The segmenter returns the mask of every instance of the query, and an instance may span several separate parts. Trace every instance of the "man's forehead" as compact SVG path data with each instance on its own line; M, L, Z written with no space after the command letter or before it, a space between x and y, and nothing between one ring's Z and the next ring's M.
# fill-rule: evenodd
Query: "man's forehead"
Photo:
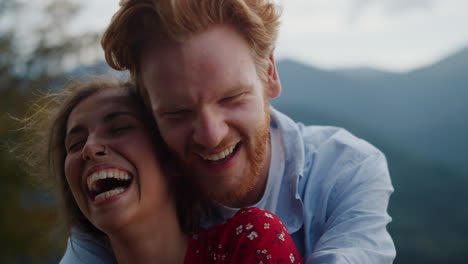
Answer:
M227 25L214 25L200 32L195 33L180 41L163 41L155 39L148 41L143 50L141 63L143 67L148 67L147 63L167 69L166 65L159 65L158 61L164 61L168 60L181 62L202 63L208 58L217 54L222 56L226 60L218 60L218 63L227 63L240 56L233 56L232 51L236 49L238 54L241 49L249 57L252 55L247 42L240 33L232 27Z
M151 46L147 46L143 55L142 74L144 85L148 92L154 110L162 105L191 105L201 103L200 100L205 101L231 95L240 89L255 86L259 78L248 46L243 38L235 31L226 26L219 26L191 38L185 42L179 43L162 43L152 42Z

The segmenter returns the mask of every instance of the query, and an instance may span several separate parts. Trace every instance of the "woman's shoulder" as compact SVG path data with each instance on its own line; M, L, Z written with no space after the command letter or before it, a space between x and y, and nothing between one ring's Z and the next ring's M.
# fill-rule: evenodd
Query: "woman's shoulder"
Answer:
M202 259L206 263L219 263L205 261L221 260L230 263L272 263L278 260L288 260L288 263L302 263L302 259L293 243L291 238L281 220L272 213L263 209L255 208L244 208L239 210L236 214L224 223L198 233L193 239L198 243L192 243L192 249L197 252L198 259Z
M239 231L239 229L252 230L250 229L260 230L264 230L273 229L288 232L285 226L282 222L276 215L269 211L258 208L251 207L240 209L234 216L227 221L226 225L233 226L231 225L236 225L237 234Z
M254 207L248 207L246 208L242 208L231 218L228 220L235 221L244 221L248 220L257 221L263 221L261 222L268 221L275 221L282 225L283 225L281 221L276 215L271 212L270 211Z

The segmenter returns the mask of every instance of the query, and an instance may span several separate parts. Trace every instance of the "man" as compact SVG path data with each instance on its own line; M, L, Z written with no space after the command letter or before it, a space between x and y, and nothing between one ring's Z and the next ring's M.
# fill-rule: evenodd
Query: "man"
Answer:
M267 209L278 215L287 227L300 251L309 263L391 263L395 256L395 248L386 228L391 219L386 212L390 195L393 191L384 155L371 145L338 128L311 126L307 127L295 122L269 106L269 99L279 96L281 88L273 54L279 23L279 14L276 6L268 0L175 0L169 1L131 0L124 2L104 35L102 42L108 63L115 69L128 69L153 113L164 141L183 167L208 197L213 200L213 216L202 221L207 226L227 219L241 207L252 206ZM69 264L76 258L96 257L106 264L112 261L100 247L73 234L74 251L69 247L62 261Z

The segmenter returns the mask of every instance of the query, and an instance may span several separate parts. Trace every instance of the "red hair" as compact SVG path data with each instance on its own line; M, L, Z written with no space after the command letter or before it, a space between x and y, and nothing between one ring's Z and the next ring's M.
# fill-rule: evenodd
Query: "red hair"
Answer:
M257 73L262 80L266 80L268 74L269 56L273 53L278 33L280 12L278 7L271 0L166 0L162 1L154 0L128 0L121 3L121 8L113 17L111 23L105 32L101 41L107 63L116 70L129 70L132 79L143 94L147 92L142 88L140 64L141 53L147 43L151 41L164 42L179 42L214 25L221 24L231 25L244 37L250 48L256 67Z

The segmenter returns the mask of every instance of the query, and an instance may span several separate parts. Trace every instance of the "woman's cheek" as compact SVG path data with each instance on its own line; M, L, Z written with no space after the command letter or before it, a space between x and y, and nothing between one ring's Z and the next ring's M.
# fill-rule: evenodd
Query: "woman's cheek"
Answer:
M72 192L75 199L78 199L85 194L81 193L83 192L80 187L80 180L82 171L83 171L81 159L77 159L78 154L71 154L73 155L68 155L65 161L65 175L68 185Z

